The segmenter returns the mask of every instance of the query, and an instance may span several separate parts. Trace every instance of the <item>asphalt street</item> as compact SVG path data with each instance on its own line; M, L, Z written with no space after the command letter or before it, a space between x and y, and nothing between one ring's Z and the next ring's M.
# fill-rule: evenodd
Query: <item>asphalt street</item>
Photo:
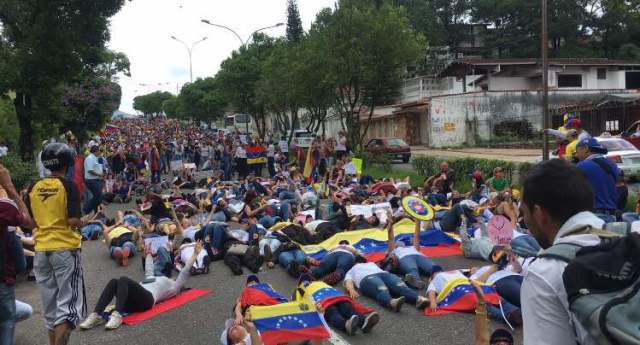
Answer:
M244 284L248 270L241 276L234 276L222 262L213 262L209 275L192 276L186 285L190 287L213 290L209 295L135 326L124 326L114 331L107 331L100 327L87 331L76 331L72 335L70 344L142 344L165 345L194 344L220 344L219 339L225 320L232 317L232 308ZM474 314L453 314L428 318L412 306L406 304L400 313L396 314L380 308L371 298L360 296L359 302L375 308L381 315L381 321L371 333L364 335L360 333L352 337L337 331L338 336L345 340L341 344L474 344ZM109 258L106 246L100 240L83 242L82 253L88 312L93 309L101 291L110 279L127 276L135 280L142 280L144 276L140 257L131 258L128 268L119 267ZM42 306L36 284L22 279L16 289L17 298L32 305L35 314L29 319L16 325L16 345L34 345L47 344L47 335L42 318ZM279 268L269 269L264 266L258 277L288 297L295 288L295 280ZM484 263L459 257L436 258L437 263L448 269L465 268ZM520 329L515 331L516 344L521 344L522 333ZM122 210L122 206L109 205L108 210L111 217L117 208ZM491 321L490 329L507 326ZM340 340L332 339L331 343L340 344Z

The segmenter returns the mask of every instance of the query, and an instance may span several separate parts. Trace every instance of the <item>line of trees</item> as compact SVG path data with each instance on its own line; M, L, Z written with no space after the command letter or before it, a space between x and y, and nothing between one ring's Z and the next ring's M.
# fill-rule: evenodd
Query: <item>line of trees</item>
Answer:
M87 1L65 0L46 1L34 0L2 0L0 6L0 93L3 103L12 102L13 106L10 112L0 114L5 117L15 117L19 128L18 143L11 143L18 146L23 160L32 160L35 149L34 143L55 133L71 130L80 141L86 140L89 132L102 128L113 112L120 106L121 90L116 77L119 71L129 75L129 61L124 54L111 51L106 48L109 37L108 19L116 14L124 4L124 0L97 0Z
M405 8L396 6L392 1L341 0L332 8L326 8L319 12L308 33L303 31L296 0L288 0L286 37L275 39L260 33L255 34L251 43L241 47L222 63L216 75L184 86L178 95L160 101L163 112L168 116L195 120L210 121L220 117L229 105L239 112L252 115L259 136L264 136L267 127L266 114L273 114L278 128L291 136L304 120L309 130L320 133L331 110L340 117L351 142L358 146L363 140L375 108L380 105L388 104L396 99L408 67L413 66L424 55L426 44L423 36L412 29ZM135 99L157 98L152 93ZM133 105L136 109L146 113L154 113L143 109Z

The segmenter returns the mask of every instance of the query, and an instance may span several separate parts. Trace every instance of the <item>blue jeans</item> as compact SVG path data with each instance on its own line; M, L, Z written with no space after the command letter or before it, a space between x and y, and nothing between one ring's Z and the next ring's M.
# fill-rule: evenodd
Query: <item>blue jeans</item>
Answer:
M504 321L502 314L503 311L505 318L509 314L519 309L519 308L512 304L508 302L508 301L501 297L500 302L502 307L501 311L500 306L496 306L489 304L486 305L489 318L495 321Z
M2 283L0 283L0 345L12 345L13 343L16 319L15 286Z
M595 213L596 216L601 219L605 222L605 224L609 223L616 222L616 217L613 215L601 213Z
M203 240L210 243L212 248L214 248L219 251L223 249L225 241L227 241L226 226L225 224L215 223L211 223L206 225L203 229L196 234L196 240Z
M632 212L625 212L627 213L623 213L621 217L622 221L629 223L634 223L632 222L636 221L640 220L640 216L638 213Z
M506 300L517 307L521 307L520 293L523 280L523 275L511 275L498 280L494 284L497 291L501 298Z
M165 276L164 271L168 265L172 264L171 257L168 250L165 248L158 248L156 255L156 259L154 261L154 276Z
M98 236L101 234L103 229L101 225L97 224L87 224L81 228L81 234L84 239L87 239L93 237L93 235Z
M161 174L160 170L156 171L152 171L151 174L151 182L152 184L156 184L160 183L161 178Z
M359 315L353 308L352 304L347 301L342 301L329 306L324 312L324 317L327 322L332 326L342 331L346 331L345 325L347 320L348 320L354 315Z
M417 254L408 255L398 260L398 265L399 271L403 274L409 274L419 279L421 273L427 276L431 275L431 273L433 266L433 262L425 256Z
M102 200L102 184L101 180L95 179L85 179L85 184L86 188L90 191L91 197L87 200L85 204L84 213L87 214L93 211L97 211L97 208L100 204Z
M340 279L342 279L346 273L348 271L352 268L355 263L355 259L354 255L344 252L334 252L327 255L321 260L320 265L311 269L311 272L314 277L320 279L325 276L335 271L340 275Z
M366 276L360 283L359 290L365 295L375 299L381 306L390 307L390 302L393 297L405 296L407 302L414 304L417 300L418 295L416 291L410 288L397 276L388 272L383 272Z
M536 256L541 249L540 245L537 242L531 235L523 235L513 239L512 238L511 245L513 252L520 256L524 258Z
M113 246L110 247L110 254L111 258L114 258L114 253L117 248L124 249L126 248L129 249L129 257L133 257L136 253L137 249L135 244L133 242L127 241L121 247Z
M446 194L437 193L432 193L427 196L427 200L430 204L434 206L439 205L446 205L447 203L447 198Z
M226 221L226 217L224 213L225 212L220 211L215 213L214 214L211 220L215 222L224 222Z
M280 253L279 260L280 266L287 270L290 268L292 262L296 262L299 264L303 264L305 257L305 253L299 249L288 251Z
M278 197L281 201L288 200L294 200L296 197L295 193L294 193L287 191L283 191L279 193Z

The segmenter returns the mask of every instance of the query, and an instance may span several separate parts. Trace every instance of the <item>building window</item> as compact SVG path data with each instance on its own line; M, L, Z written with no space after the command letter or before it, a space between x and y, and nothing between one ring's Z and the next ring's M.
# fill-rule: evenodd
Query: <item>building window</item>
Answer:
M582 75L580 74L559 74L558 77L558 87L563 88L569 88L569 87L573 88L578 87L578 88L582 87Z
M605 68L598 68L597 71L597 79L600 80L606 80L607 78L607 69Z
M611 121L606 121L605 124L605 130L609 132L612 132L619 131L619 121L617 120L613 120Z

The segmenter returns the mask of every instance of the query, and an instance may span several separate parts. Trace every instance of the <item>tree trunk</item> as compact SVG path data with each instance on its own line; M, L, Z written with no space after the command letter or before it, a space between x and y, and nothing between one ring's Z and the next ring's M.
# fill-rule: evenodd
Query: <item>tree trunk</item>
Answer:
M14 101L15 110L20 130L19 143L19 150L21 158L25 161L32 161L34 157L33 134L33 129L31 120L32 116L32 99L30 95L20 92L18 92Z

